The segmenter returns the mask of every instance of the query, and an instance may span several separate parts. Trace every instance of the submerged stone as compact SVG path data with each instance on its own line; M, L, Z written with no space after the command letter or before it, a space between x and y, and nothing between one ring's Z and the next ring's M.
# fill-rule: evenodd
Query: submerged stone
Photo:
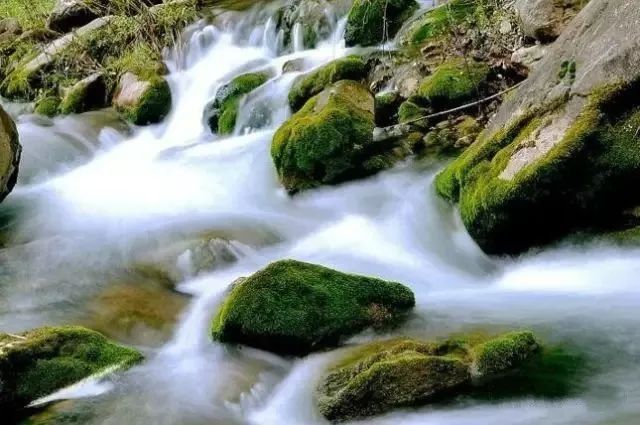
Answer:
M370 277L348 274L317 265L293 260L283 260L271 264L249 277L240 279L234 283L220 307L212 323L212 334L214 339L223 342L240 343L286 355L303 355L310 352L338 345L342 340L369 327L384 327L398 323L415 304L414 296L410 289L400 284Z
M372 343L356 348L343 359L329 367L317 390L317 399L320 412L328 419L334 422L340 422L383 413L398 408L423 405L447 396L455 396L464 392L473 385L484 385L489 379L498 377L503 373L515 370L526 362L535 358L540 346L531 332L523 331L503 335L496 338L461 337L441 342L425 342L412 339L399 339ZM480 376L484 379L480 381L473 380Z
M0 404L3 412L17 410L36 400L90 376L115 368L126 368L142 360L142 355L135 350L115 344L99 333L80 327L45 327L18 335L0 334Z

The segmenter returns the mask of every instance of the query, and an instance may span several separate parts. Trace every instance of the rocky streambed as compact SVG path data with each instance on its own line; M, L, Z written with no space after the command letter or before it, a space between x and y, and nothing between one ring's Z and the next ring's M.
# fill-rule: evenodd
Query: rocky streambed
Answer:
M638 166L637 80L640 75L637 25L640 9L632 0L516 1L311 0L250 2L166 1L36 1L31 9L11 0L0 6L0 197L0 408L11 423L40 424L282 424L362 423L379 424L634 424L640 419L638 326L636 177Z

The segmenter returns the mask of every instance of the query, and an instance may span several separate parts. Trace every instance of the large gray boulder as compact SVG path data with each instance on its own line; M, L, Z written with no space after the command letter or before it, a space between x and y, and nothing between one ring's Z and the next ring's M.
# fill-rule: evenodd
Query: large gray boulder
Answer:
M532 71L525 83L508 96L476 143L436 178L437 191L445 198L459 202L462 218L469 232L485 251L496 254L515 253L556 240L576 230L622 226L623 212L640 204L640 194L633 190L624 190L640 184L640 158L638 147L638 129L640 125L640 101L638 95L640 77L640 10L636 0L592 0L571 22Z
M66 33L76 28L84 26L98 17L100 13L100 6L94 1L95 5L82 0L57 0L53 10L48 19L47 25L49 29L62 33Z
M575 16L577 12L589 0L516 0L514 6L520 20L522 31L529 37L537 39L544 42L553 40L559 36L568 21Z
M0 106L0 201L4 199L11 191L15 185L17 180L18 170L21 152L21 146L19 143L17 130L15 124L6 112Z

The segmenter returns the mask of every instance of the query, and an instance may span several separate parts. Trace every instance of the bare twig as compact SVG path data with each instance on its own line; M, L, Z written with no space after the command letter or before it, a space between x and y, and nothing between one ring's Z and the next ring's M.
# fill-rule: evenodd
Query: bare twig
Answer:
M520 82L506 89L495 94L471 103L466 104L455 108L444 111L439 112L424 116L402 123L403 124L410 124L418 122L423 120L442 116L446 115L473 107L487 102L502 96L507 93L515 89L520 86L524 82Z

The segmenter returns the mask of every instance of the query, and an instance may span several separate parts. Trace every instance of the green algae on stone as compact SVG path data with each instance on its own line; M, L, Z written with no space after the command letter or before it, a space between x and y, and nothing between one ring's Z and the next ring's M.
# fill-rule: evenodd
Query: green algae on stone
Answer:
M313 351L338 345L340 341L369 327L383 327L395 324L405 316L415 303L414 296L411 290L399 283L363 276L344 273L318 265L292 260L283 260L273 263L249 277L236 281L223 301L212 323L212 334L214 339L221 342L240 343L286 355L303 355Z
M99 333L80 327L45 327L18 335L0 334L0 381L3 385L0 389L0 405L2 409L17 410L40 398L90 376L103 372L113 367L124 368L132 365L142 360L142 355L135 350L115 344Z
M460 105L464 102L478 96L490 73L490 67L486 64L472 60L458 59L452 59L439 66L432 75L427 76L421 83L418 91L419 95L428 100L434 108L439 109L453 108Z
M367 88L356 82L344 80L329 87L311 99L275 132L271 147L271 155L280 180L290 194L328 184L335 184L370 175L377 171L368 168L366 162L380 153L377 149L382 148L373 143L374 117L374 100Z
M337 59L307 74L299 76L294 82L288 96L289 104L294 112L298 110L305 104L307 100L319 93L331 84L341 80L350 80L359 81L366 77L369 68L365 60L359 56L354 55L343 58Z
M470 116L462 116L454 120L443 121L434 125L424 138L421 154L437 157L446 157L457 156L471 145L475 140L481 130L481 126L476 119Z
M241 100L246 95L266 83L269 78L269 73L265 72L254 72L240 75L236 77L228 83L219 88L213 101L206 106L204 114L204 120L208 125L212 131L224 135L230 134L234 131Z
M331 365L317 388L317 401L320 412L330 421L339 422L384 413L397 408L423 405L441 399L446 396L455 396L467 392L474 385L483 385L507 371L514 371L529 361L534 361L538 354L539 344L529 331L520 331L492 338L482 335L466 335L438 342L426 342L405 338L371 343L355 348L342 359ZM482 376L482 380L474 379Z
M412 16L419 6L415 0L355 0L351 9L348 15L345 33L345 38L347 46L353 46L357 45L366 46L372 46L383 42L392 40L404 22Z

